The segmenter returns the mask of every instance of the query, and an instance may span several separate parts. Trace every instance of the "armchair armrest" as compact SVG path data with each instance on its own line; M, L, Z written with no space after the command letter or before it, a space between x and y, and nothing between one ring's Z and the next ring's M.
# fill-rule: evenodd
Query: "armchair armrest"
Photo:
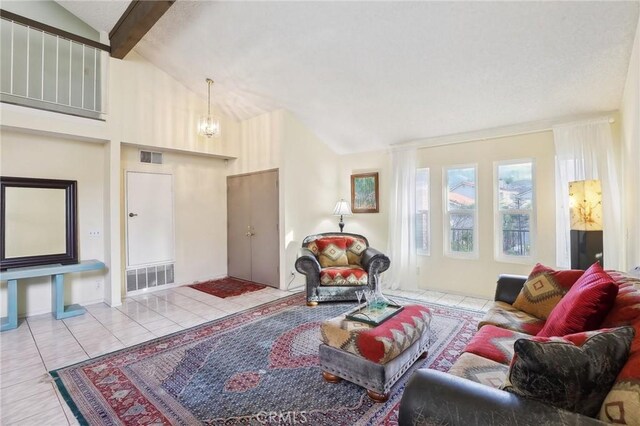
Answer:
M306 248L302 248L298 251L298 255L295 264L296 270L302 274L307 275L319 275L321 267L319 263L312 251Z
M372 272L379 273L386 271L390 265L390 261L388 257L381 252L371 247L366 248L362 254L361 261L362 267L371 274ZM373 272L371 268L374 268Z
M518 395L486 386L466 379L429 369L421 369L416 372L407 385L400 403L399 426L438 425L462 425L466 426L483 425L535 426L552 425L574 425L588 426L605 424L595 419L579 414L566 411L534 400L523 398Z
M528 278L526 276L502 274L498 278L494 300L512 304L516 299Z

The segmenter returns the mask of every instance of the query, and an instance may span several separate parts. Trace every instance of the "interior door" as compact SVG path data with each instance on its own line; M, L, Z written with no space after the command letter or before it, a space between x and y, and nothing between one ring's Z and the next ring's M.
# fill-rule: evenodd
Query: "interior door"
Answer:
M174 235L173 198L172 175L163 174L136 172L126 172L126 199L127 267L131 267L171 262L174 260Z
M252 231L251 241L252 281L277 287L279 282L279 235L278 226L279 216L278 171L270 171L262 173L251 175L251 205L250 209L252 213L251 219Z
M249 176L231 176L227 178L227 211L228 231L227 235L228 243L228 275L232 277L252 281L251 270L251 227L251 210L249 206L251 205L251 189Z
M278 170L238 176L231 176L227 178L228 256L228 276L248 280L276 287L279 285L279 232L278 228L279 210Z

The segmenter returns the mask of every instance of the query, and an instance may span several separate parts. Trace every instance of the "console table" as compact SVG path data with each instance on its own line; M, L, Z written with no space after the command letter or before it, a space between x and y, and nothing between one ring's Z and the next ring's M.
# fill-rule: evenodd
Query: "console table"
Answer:
M7 280L7 297L8 303L7 316L1 319L0 331L8 330L17 328L18 310L17 283L19 279L31 278L45 276L51 276L52 290L52 313L58 320L84 314L85 310L82 306L75 304L64 307L64 274L70 273L105 269L105 264L97 260L86 260L76 264L63 265L59 264L47 265L33 267L17 268L0 272L0 281Z

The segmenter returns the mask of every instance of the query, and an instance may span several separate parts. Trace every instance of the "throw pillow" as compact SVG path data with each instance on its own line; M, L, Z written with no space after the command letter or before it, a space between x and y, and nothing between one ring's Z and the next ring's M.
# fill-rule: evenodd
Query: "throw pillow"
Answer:
M323 237L315 241L318 248L319 255L318 258L320 264L323 268L335 266L348 266L348 260L346 252L346 242L345 238L339 237Z
M546 338L534 337L530 339L518 339L514 344L515 353L503 389L525 397L535 399L553 406L593 417L597 415L603 402L621 369L626 363L635 332L633 327L626 326L614 329L608 329L591 332L569 335L562 338Z
M569 334L598 329L606 316L613 306L618 292L618 286L614 281L602 268L598 263L594 263L578 280L551 312L544 327L537 335L541 337L563 336Z
M584 271L580 270L566 270L556 271L539 263L538 262L533 269L513 305L517 309L541 319L546 320L553 309L560 301L578 279L583 275Z
M348 261L349 265L356 265L361 266L361 258L363 253L366 249L367 245L365 241L359 238L351 237L347 237L346 240L347 253Z

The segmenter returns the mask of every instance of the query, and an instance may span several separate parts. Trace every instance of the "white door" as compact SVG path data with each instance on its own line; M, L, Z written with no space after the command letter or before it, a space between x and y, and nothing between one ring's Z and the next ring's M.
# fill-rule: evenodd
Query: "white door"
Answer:
M126 172L126 179L127 267L132 267L162 263L172 262L174 257L174 232L172 175L137 172Z

